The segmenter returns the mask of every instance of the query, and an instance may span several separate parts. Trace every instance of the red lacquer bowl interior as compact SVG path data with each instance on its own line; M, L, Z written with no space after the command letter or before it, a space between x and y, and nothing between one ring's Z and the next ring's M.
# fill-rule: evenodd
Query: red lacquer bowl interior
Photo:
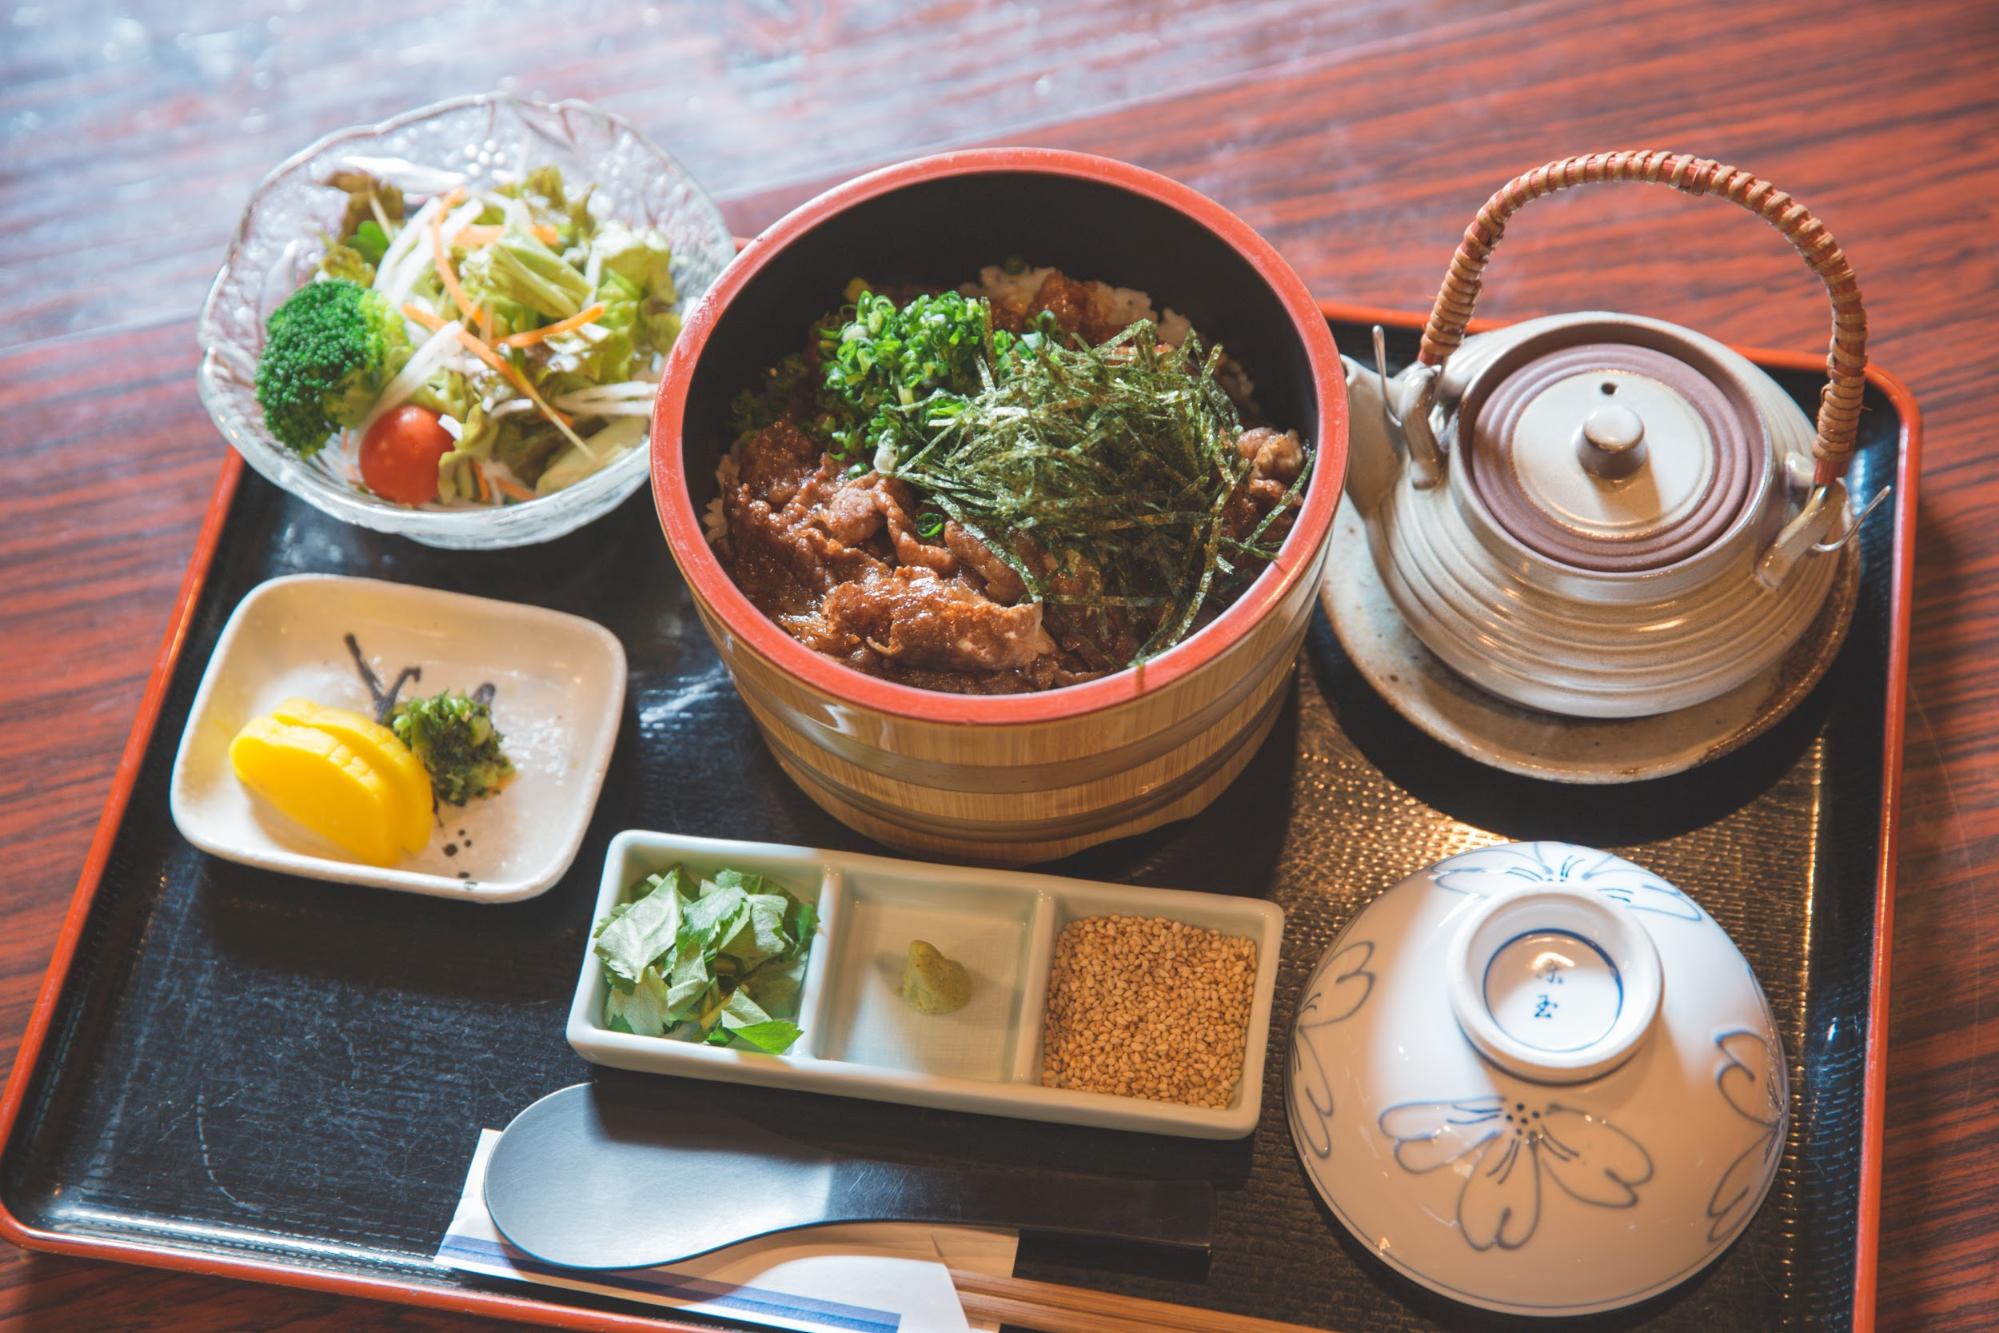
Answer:
M1177 181L1114 160L1057 150L1004 148L949 153L892 166L852 180L804 204L750 243L690 315L668 360L652 423L652 475L656 505L672 555L685 578L743 645L807 684L844 701L885 714L932 722L1014 724L1056 721L1112 707L1159 688L1217 658L1292 591L1327 538L1347 464L1347 424L1343 374L1327 323L1297 275L1267 242L1227 209ZM975 278L980 267L1013 257L1149 293L1156 308L1184 313L1206 340L1224 344L1255 381L1257 401L1270 421L1300 430L1317 448L1317 460L1294 528L1274 565L1214 621L1176 647L1139 666L1084 684L1027 695L967 696L916 689L867 676L807 649L765 616L737 587L705 539L699 513L716 493L714 466L729 443L728 405L782 357L801 348L810 325L837 304L850 278L948 287Z

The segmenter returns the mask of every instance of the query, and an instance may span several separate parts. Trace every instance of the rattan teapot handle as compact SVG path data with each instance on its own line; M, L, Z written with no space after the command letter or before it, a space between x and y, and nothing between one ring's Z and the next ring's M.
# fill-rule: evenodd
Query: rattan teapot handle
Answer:
M1719 194L1757 214L1785 236L1824 282L1832 302L1833 326L1828 358L1828 383L1821 392L1814 453L1818 461L1816 480L1821 484L1843 476L1852 455L1865 383L1866 320L1857 281L1838 243L1808 209L1758 176L1710 160L1662 151L1620 151L1577 156L1551 162L1514 178L1491 196L1464 234L1423 333L1420 361L1441 367L1462 342L1481 287L1483 272L1511 216L1529 201L1560 190L1605 181L1640 181L1666 184L1690 195Z

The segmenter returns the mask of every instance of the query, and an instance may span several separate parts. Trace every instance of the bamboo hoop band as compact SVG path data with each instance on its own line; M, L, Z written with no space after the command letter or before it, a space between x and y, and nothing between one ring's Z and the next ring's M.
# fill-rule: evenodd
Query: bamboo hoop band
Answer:
M1844 475L1854 446L1865 383L1866 322L1857 280L1838 243L1812 212L1764 179L1711 160L1657 150L1596 153L1553 161L1514 178L1491 196L1463 235L1424 331L1419 360L1441 368L1462 342L1481 288L1484 269L1503 235L1508 219L1529 201L1564 189L1607 181L1653 182L1668 185L1690 195L1717 194L1757 214L1785 237L1824 283L1832 304L1832 331L1827 360L1828 382L1821 391L1814 454L1818 461L1816 481L1821 485Z

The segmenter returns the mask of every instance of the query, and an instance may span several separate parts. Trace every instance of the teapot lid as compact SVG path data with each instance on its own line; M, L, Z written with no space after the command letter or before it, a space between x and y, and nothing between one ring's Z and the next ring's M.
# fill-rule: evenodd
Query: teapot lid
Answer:
M1666 567L1702 553L1730 531L1763 496L1772 452L1768 430L1745 383L1696 341L1670 328L1606 320L1564 322L1518 343L1479 372L1465 392L1457 430L1467 482L1502 529L1525 546L1548 558L1591 572L1633 573Z

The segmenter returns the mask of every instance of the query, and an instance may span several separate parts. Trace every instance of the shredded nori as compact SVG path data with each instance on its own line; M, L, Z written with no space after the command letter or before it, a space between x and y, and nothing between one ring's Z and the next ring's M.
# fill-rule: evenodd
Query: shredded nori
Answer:
M1236 405L1216 378L1223 354L1192 335L1182 347L1162 346L1151 321L1138 321L1099 347L1044 338L1021 342L981 391L939 413L912 407L929 442L894 467L934 505L977 537L1020 575L1034 596L1088 613L1116 608L1144 629L1138 658L1162 652L1191 633L1205 604L1232 595L1277 551L1261 542L1270 520L1242 543L1229 539L1225 514L1231 498L1252 473L1235 444L1244 429ZM1090 593L1060 592L1050 588L1049 562L1025 558L1028 541L1058 567L1095 570Z
M1062 333L1046 315L1020 337L993 330L986 301L920 297L899 311L867 293L815 329L824 367L814 419L798 422L839 458L863 454L849 474L875 467L914 486L925 507L918 529L927 541L953 519L1019 575L1030 592L1088 637L1112 613L1136 628L1140 647L1130 662L1163 652L1193 632L1204 608L1231 600L1277 552L1265 538L1278 517L1290 509L1310 474L1311 457L1287 494L1244 540L1228 535L1228 507L1254 470L1236 447L1244 428L1237 405L1217 378L1224 354L1191 334L1181 347L1163 345L1152 322L1141 319L1097 347ZM735 406L733 426L743 433L798 410L804 358L790 358Z

